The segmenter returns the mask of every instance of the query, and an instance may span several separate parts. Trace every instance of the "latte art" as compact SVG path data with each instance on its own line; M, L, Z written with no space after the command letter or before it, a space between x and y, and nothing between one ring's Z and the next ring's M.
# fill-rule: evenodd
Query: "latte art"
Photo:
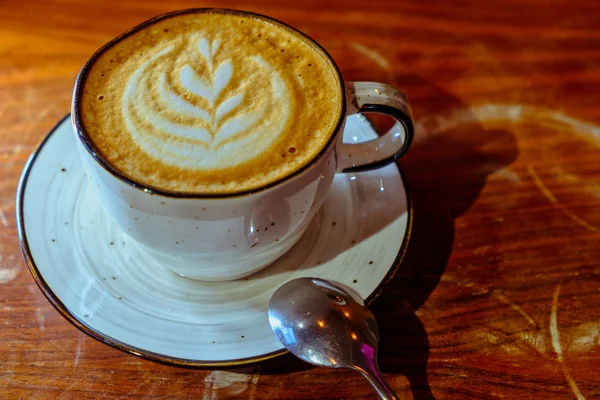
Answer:
M340 83L333 67L322 52L300 35L285 27L272 25L258 19L240 15L212 12L173 17L149 26L120 41L103 53L90 69L84 88L82 107L84 124L93 142L109 163L126 176L145 185L174 192L211 193L228 193L256 188L282 178L300 168L314 158L327 142L341 114Z
M193 41L199 56L198 64L204 67L201 76L190 64L186 64L178 71L179 84L187 91L204 100L203 107L194 105L176 93L168 82L166 70L158 76L158 84L153 93L149 93L150 79L153 75L149 70L150 66L160 64L163 59L170 57L175 50L172 45L160 50L134 72L125 89L123 105L123 114L129 131L138 145L151 156L168 164L185 168L210 169L225 168L240 164L259 155L269 148L281 133L289 118L289 91L279 74L261 56L252 56L244 61L254 64L254 68L263 69L272 80L267 91L268 99L261 104L262 108L249 112L240 107L246 93L232 93L228 90L234 73L234 66L229 58L215 65L215 57L220 45L219 41L209 42L205 37ZM161 116L158 109L170 112L174 115L192 118L189 123L175 122ZM271 126L265 115L268 109L274 109L279 107L278 120ZM155 99L159 104L150 104L149 99ZM152 127L147 130L144 125Z

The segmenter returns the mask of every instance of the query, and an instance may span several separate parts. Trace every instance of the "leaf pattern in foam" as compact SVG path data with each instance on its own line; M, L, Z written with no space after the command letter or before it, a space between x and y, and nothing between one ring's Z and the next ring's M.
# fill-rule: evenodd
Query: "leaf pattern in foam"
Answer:
M210 69L212 70L213 59L220 46L220 41L216 40L211 43L205 38L200 38L197 43L197 48L202 56L206 59Z
M227 99L222 102L218 107L215 113L215 122L219 122L225 115L234 109L239 106L239 104L243 101L244 95L242 94L238 94Z
M231 60L226 60L219 65L214 73L213 77L212 88L213 98L216 99L218 98L221 92L229 83L232 77L233 73L233 66Z
M251 126L258 121L261 115L255 114L241 114L233 117L224 122L222 126L218 130L215 136L214 144L218 146L221 143L234 136L242 131L247 129Z
M212 87L205 82L197 73L192 67L188 65L184 65L180 71L180 79L181 83L185 89L192 93L204 98L212 105L214 102L215 97L213 93Z
M200 127L182 125L164 116L166 112L157 112L147 100L153 98L148 92L147 77L142 77L139 81L140 85L138 91L133 93L131 97L133 101L131 105L140 119L145 121L149 125L170 135L177 137L201 141L209 144L211 140L211 136L207 129Z
M234 116L217 130L217 126L224 116L233 111L241 104L244 98L244 93L231 96L219 104L215 104L223 91L230 83L233 73L233 64L231 60L224 60L217 67L213 69L214 56L220 47L220 41L211 42L205 38L200 38L196 44L198 50L208 63L209 81L202 77L189 65L184 65L180 71L180 80L185 89L192 93L204 98L210 102L211 110L196 109L200 112L192 111L187 105L183 105L184 112L196 116L200 115L210 123L215 139L219 137L218 141L225 140L246 129L257 120L259 116L244 115Z
M212 42L211 51L210 56L211 54L211 58L214 57L214 56L220 47L220 41L218 40L216 40Z
M206 60L210 68L212 69L212 60L213 52L211 51L211 47L209 42L206 38L202 38L198 40L197 45L198 50L200 53Z
M178 112L186 116L197 118L204 120L207 124L211 124L211 117L208 112L196 106L174 92L168 84L166 74L162 74L159 79L159 84L161 91L165 98L163 99L167 108L176 110Z

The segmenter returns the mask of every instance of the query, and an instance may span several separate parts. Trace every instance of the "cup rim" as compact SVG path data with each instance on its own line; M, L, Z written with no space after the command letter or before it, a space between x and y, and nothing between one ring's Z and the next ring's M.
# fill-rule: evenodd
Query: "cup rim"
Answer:
M188 199L217 199L242 197L265 191L292 180L311 168L327 153L334 142L345 118L347 101L345 91L345 83L340 70L330 54L318 43L306 34L287 24L271 17L256 13L240 10L221 8L190 8L162 14L141 23L112 39L95 52L84 65L77 76L74 87L71 108L71 119L76 135L85 149L100 166L114 177L131 187L153 195L157 195L169 198ZM181 15L201 13L218 13L250 16L288 29L297 34L319 50L329 62L337 75L341 99L340 109L337 122L326 143L319 153L301 168L277 180L253 189L228 193L214 193L175 192L144 184L125 175L110 164L102 155L91 139L82 122L80 107L83 87L85 83L90 69L99 57L111 47L135 33L160 21Z

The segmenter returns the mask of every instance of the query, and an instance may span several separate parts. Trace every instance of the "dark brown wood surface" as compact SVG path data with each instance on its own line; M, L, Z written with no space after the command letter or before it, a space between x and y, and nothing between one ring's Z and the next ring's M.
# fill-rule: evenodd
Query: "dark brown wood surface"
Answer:
M374 399L370 386L354 372L310 367L289 356L237 370L192 370L156 364L115 350L80 333L52 308L32 279L21 256L15 226L15 189L26 158L57 120L68 113L72 86L79 68L95 50L117 34L153 16L176 9L209 6L236 8L266 14L291 24L315 38L335 57L347 80L371 80L389 83L404 90L414 105L418 139L401 164L414 200L414 230L405 261L396 276L372 308L381 325L380 364L391 384L405 399L600 399L600 105L600 6L593 0L387 1L308 0L175 1L0 0L0 341L0 399L126 399L131 398L218 399Z

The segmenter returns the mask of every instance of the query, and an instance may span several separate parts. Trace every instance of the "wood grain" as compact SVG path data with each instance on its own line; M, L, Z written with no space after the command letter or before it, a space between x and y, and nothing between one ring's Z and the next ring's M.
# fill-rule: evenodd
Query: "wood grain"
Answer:
M0 399L123 399L127 398L218 399L373 399L371 389L355 373L310 367L288 356L243 369L214 371L185 369L152 363L119 352L85 336L60 317L36 287L22 259L16 234L14 211L16 183L27 157L55 122L68 112L72 86L79 68L98 47L126 29L153 16L176 9L213 6L243 9L277 17L314 37L335 57L347 80L375 80L401 87L412 101L418 125L415 145L401 162L415 205L415 226L406 259L397 276L372 307L382 327L381 365L392 385L405 398L426 399L567 399L600 398L600 109L600 10L595 1L571 0L417 2L405 1L274 1L258 0L185 2L48 0L32 2L1 0L0 10L0 245Z

